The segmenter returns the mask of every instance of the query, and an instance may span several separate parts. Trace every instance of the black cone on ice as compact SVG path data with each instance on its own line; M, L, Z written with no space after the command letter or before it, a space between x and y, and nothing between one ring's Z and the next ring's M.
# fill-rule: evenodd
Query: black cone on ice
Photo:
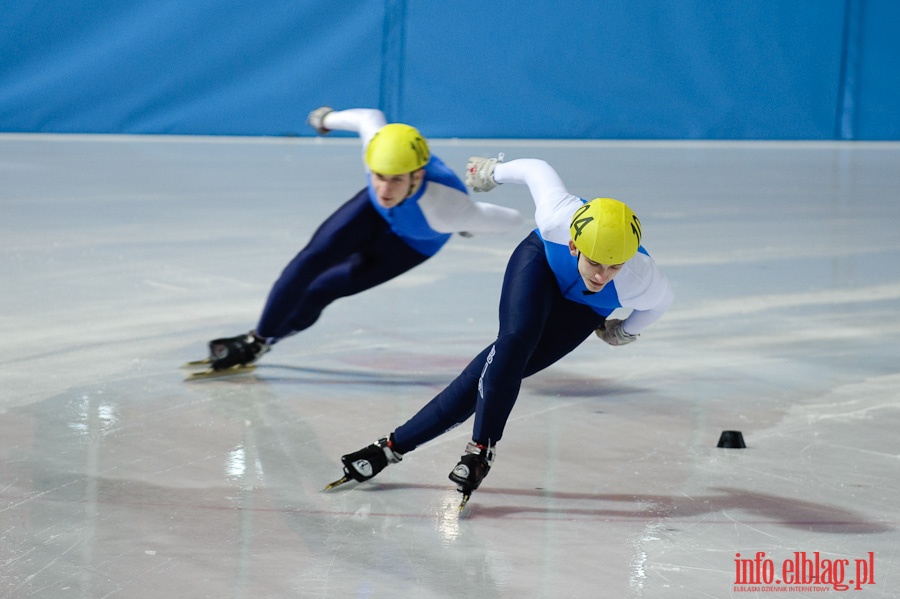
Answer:
M719 448L746 448L746 446L741 431L730 430L726 430L721 433L717 446Z

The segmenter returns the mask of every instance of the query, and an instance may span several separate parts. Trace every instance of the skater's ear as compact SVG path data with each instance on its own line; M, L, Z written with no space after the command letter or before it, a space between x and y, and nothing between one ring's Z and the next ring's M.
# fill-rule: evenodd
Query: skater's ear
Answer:
M425 169L424 168L411 172L411 186L413 189L417 189L424 179L425 175Z

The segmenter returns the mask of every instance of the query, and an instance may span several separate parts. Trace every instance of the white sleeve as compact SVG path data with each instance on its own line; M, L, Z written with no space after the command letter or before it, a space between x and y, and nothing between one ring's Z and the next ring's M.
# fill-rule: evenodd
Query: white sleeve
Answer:
M620 300L623 306L631 306L633 310L624 321L623 326L626 333L637 334L661 318L671 305L674 299L674 293L666 276L649 256L639 253L627 262L624 269L616 278L616 285L620 292Z
M323 118L323 126L332 130L340 130L358 132L364 149L377 131L387 123L382 110L357 108L330 112Z
M671 288L667 288L665 295L661 298L659 303L652 308L644 310L635 310L624 320L623 325L625 332L634 335L638 334L644 329L659 320L668 309L674 299L674 295Z
M559 243L567 243L569 236L569 224L576 209L582 204L582 200L568 191L555 169L546 162L538 159L519 159L504 163L498 163L495 167L493 178L498 183L518 183L527 185L536 207L535 221L543 237L548 240Z
M429 182L427 192L419 201L419 205L430 227L436 231L444 233L465 232L476 233L499 232L510 230L523 222L520 213L513 209L482 202L473 202L464 192L433 182Z

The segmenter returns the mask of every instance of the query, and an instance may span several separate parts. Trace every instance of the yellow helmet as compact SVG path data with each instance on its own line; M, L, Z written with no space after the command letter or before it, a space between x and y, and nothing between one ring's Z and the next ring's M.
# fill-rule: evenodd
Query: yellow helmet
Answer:
M597 263L611 265L624 263L636 254L640 243L642 234L640 221L626 204L612 198L596 198L578 208L573 216L570 227L570 234L577 249L588 258Z
M384 126L377 131L370 141L366 150L365 161L371 171L383 175L396 175L410 173L422 168L429 162L430 156L428 145L424 138L416 128L402 123L392 123Z

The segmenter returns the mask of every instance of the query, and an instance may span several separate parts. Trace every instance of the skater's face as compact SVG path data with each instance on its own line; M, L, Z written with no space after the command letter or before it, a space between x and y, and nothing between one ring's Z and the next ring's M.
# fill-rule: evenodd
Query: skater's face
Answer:
M424 176L424 169L410 173L395 175L385 175L373 172L371 174L371 180L378 204L384 208L393 208L415 193L420 185Z
M570 252L572 256L577 257L578 263L578 270L588 290L595 293L603 289L607 283L613 279L621 270L624 264L620 264L610 265L598 263L591 260L578 251L573 242L569 241Z

